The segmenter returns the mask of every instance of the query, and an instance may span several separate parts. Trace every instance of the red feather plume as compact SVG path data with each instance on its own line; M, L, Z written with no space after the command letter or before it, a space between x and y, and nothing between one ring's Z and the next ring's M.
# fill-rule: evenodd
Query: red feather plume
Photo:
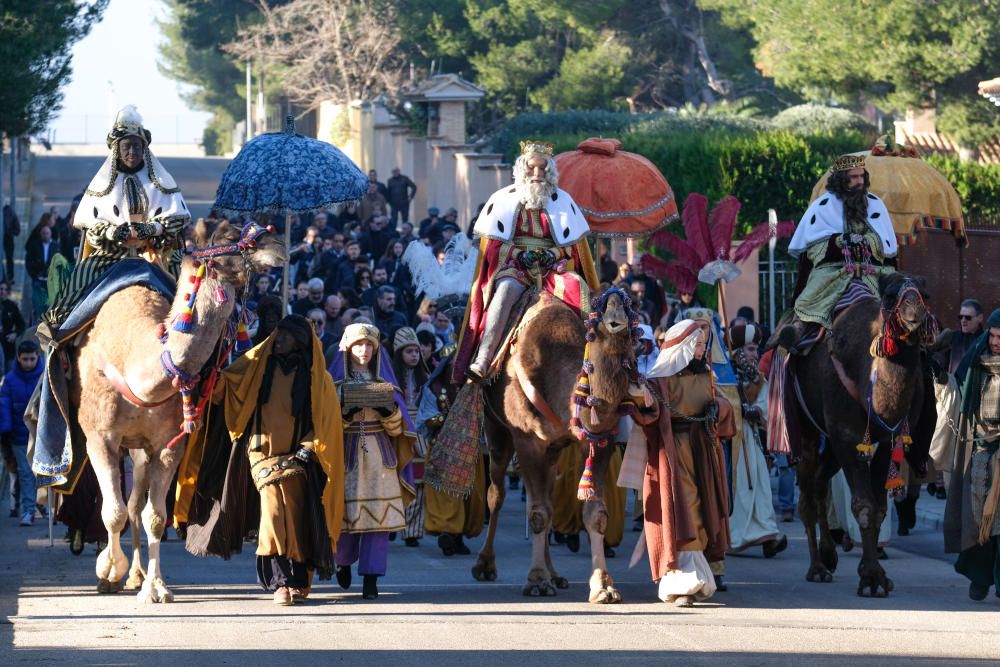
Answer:
M736 197L729 195L718 202L712 210L708 218L708 223L711 230L711 241L713 253L712 259L730 259L730 255L733 235L737 218L741 205Z
M687 240L681 238L676 235L665 230L666 229L660 229L649 237L648 242L671 253L680 262L695 272L699 271L703 264L702 259L694 248L690 244Z
M682 212L682 219L686 239L689 245L696 251L700 258L702 266L716 259L712 250L711 232L708 225L708 200L705 196L698 193L692 193L686 198Z
M733 262L740 263L745 261L753 252L767 243L770 237L769 224L765 222L756 226L745 236L740 244L733 253ZM782 221L777 224L776 233L777 238L787 238L793 235L796 225L794 221Z

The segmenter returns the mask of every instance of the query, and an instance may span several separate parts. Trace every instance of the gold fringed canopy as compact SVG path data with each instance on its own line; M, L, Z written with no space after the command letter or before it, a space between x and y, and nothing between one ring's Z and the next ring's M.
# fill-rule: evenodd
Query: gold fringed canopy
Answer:
M914 245L922 229L937 229L951 232L957 242L967 245L961 201L955 189L943 174L921 158L871 154L868 150L857 154L866 154L866 165L871 181L870 191L882 199L890 213L898 242L901 246ZM829 172L827 172L814 187L811 199L815 200L824 193Z

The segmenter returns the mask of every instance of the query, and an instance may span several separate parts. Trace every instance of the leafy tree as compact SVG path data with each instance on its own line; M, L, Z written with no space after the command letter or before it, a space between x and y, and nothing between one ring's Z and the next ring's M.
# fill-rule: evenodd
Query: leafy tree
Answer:
M852 105L869 99L891 109L938 107L942 115L942 129L949 128L968 140L984 134L967 124L971 120L982 131L982 121L995 128L997 120L984 112L987 108L975 95L975 80L996 75L990 71L1000 54L1000 3L977 0L950 0L946 2L927 2L923 0L860 0L851 4L835 0L699 0L702 7L717 10L730 25L750 30L757 44L754 54L761 69L778 84L811 99L831 99Z
M109 0L76 1L72 0L48 0L44 3L33 0L5 0L0 6L0 120L0 132L13 136L27 135L42 131L61 108L62 88L71 76L71 45L88 34L93 23L99 20Z

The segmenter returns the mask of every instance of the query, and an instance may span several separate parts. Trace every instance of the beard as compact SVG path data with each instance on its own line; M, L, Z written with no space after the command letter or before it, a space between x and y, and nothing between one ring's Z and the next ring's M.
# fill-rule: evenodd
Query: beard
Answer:
M524 181L517 184L517 193L520 201L527 209L543 209L546 203L556 191L556 187L547 181L540 183L534 183L530 181Z
M856 222L867 222L867 216L868 202L867 191L863 186L855 189L848 189L839 195L843 203L846 220Z
M704 356L703 358L694 358L690 361L685 369L686 370L692 373L705 373L708 369L708 365Z

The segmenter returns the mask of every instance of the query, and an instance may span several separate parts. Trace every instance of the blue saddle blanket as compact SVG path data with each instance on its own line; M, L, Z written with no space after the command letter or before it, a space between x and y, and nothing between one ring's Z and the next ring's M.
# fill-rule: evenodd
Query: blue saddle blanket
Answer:
M143 286L172 300L176 289L175 280L159 267L143 259L129 258L118 262L95 280L59 329L47 354L45 373L41 377L37 424L32 465L39 487L58 486L71 491L86 460L86 445L70 401L67 367L70 358L66 351L70 341L91 326L101 308L112 295L128 287ZM123 335L130 335L129 322L120 322Z

